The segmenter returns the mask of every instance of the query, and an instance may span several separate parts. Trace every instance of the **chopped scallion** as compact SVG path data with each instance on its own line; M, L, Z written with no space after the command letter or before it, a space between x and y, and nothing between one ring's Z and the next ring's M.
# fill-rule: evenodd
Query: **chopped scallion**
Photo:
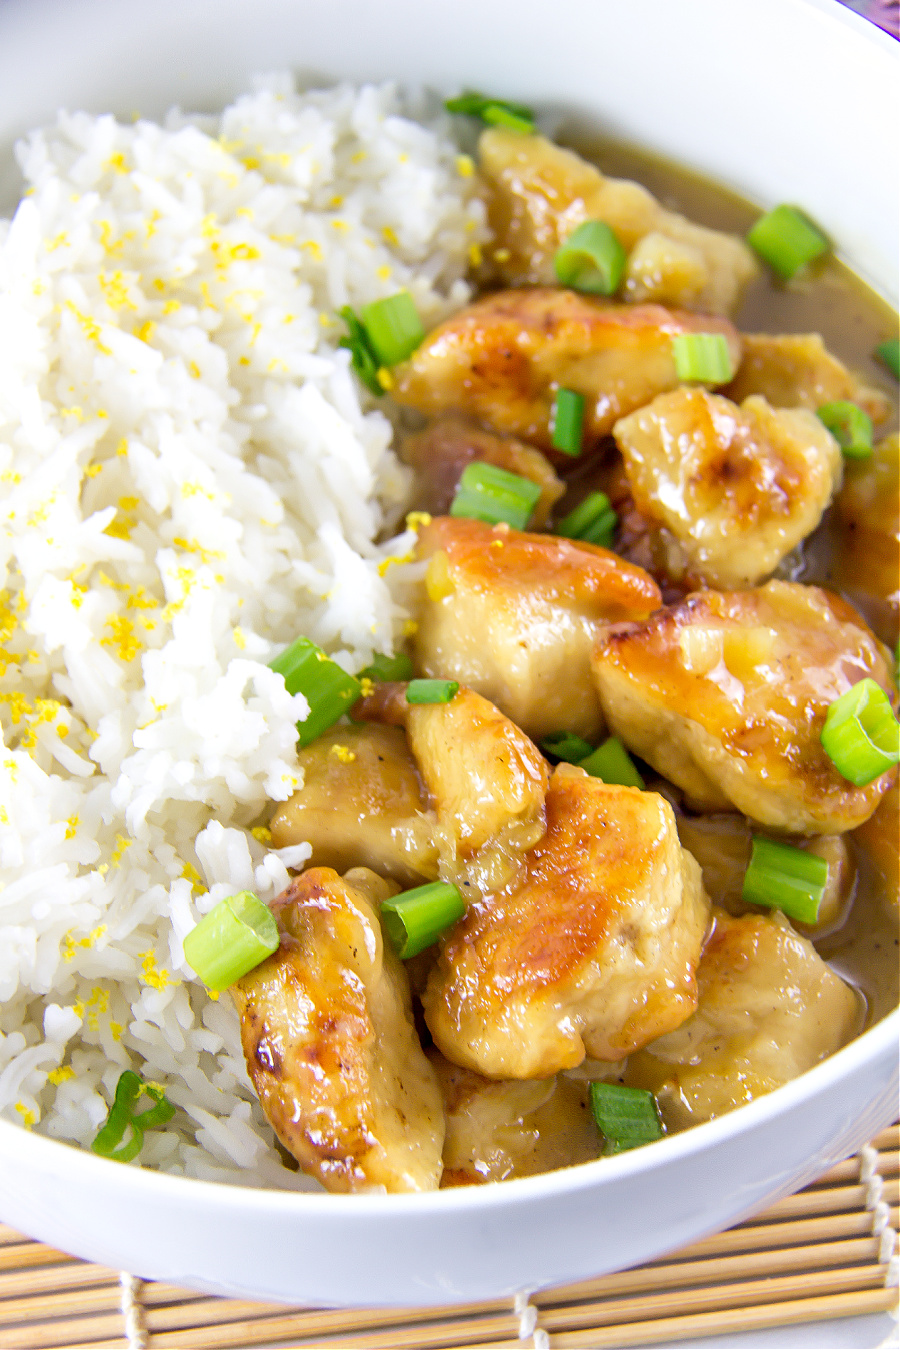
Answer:
M718 333L691 333L677 335L671 339L677 377L683 381L693 381L717 385L726 383L733 377L734 371L731 355L725 335Z
M495 465L479 461L468 463L463 472L450 509L450 516L472 518L495 524L504 522L517 529L525 529L541 493L540 485Z
M276 951L280 942L277 924L270 909L251 892L243 891L219 901L184 938L184 958L208 987L216 992L226 989Z
M579 766L592 776L596 777L605 783L623 785L643 789L645 783L620 739L611 736L583 760L578 761Z
M144 1083L137 1073L126 1069L120 1076L116 1086L113 1102L106 1121L91 1144L92 1151L104 1157L123 1162L132 1161L141 1151L145 1131L165 1124L175 1115L175 1108L165 1096L163 1089L154 1084ZM148 1096L155 1103L145 1111L135 1114L133 1109L141 1096ZM130 1130L130 1138L123 1143L126 1130Z
M581 452L585 401L583 395L567 388L560 388L557 392L551 415L551 439L553 447L573 457L578 456Z
M314 643L305 637L300 637L269 664L271 669L284 677L288 693L303 693L311 707L306 720L297 724L299 744L307 745L336 722L359 699L361 691L359 681L345 672Z
M808 218L794 206L781 204L760 218L747 233L747 241L762 259L783 279L790 279L799 269L830 249L828 240Z
M754 835L751 860L744 877L742 897L745 902L781 910L787 917L809 924L815 924L828 881L828 863L824 858L787 844Z
M614 1155L662 1138L664 1133L654 1096L650 1091L607 1082L601 1081L590 1083L590 1100L595 1121L605 1140L603 1151L604 1156Z
M357 679L367 678L374 681L384 682L405 681L409 680L413 674L413 664L411 659L405 652L399 652L392 655L376 654L371 664L359 673Z
M820 736L822 746L840 774L856 786L864 786L900 761L900 727L887 694L873 678L864 678L830 704Z
M871 419L864 410L854 403L846 400L837 400L820 406L817 410L817 416L837 440L845 457L856 459L868 458L872 454L873 443L872 438L873 428Z
M433 944L444 930L464 915L466 906L459 889L451 883L433 882L406 892L381 904L382 919L396 953L403 959L408 959Z
M425 335L424 329L414 302L408 291L402 290L391 296L368 304L362 309L362 319L370 346L380 367L390 367L406 359L421 343Z
M379 362L369 340L364 326L350 306L345 306L338 312L349 330L349 336L340 339L339 346L350 350L352 367L362 382L375 396L382 396L385 391L378 377Z
M571 732L560 732L544 738L540 744L543 751L557 759L571 763L577 764L586 757L591 754L592 748L588 742Z
M605 221L590 220L577 227L554 256L554 269L558 280L563 285L582 292L612 296L619 287L624 271L627 257L625 249L612 229Z
M408 683L406 693L406 700L408 704L418 705L445 704L450 702L458 693L459 685L457 681L437 679L415 679Z
M618 521L618 517L605 493L595 491L589 493L577 507L563 518L556 526L556 533L561 536L607 547L611 544Z
M895 379L900 379L900 338L891 338L877 345L875 349L875 354L893 375Z
M491 98L474 91L470 91L456 98L445 101L444 106L446 110L452 113L476 116L488 124L499 125L526 134L534 133L534 113L529 107L506 100Z

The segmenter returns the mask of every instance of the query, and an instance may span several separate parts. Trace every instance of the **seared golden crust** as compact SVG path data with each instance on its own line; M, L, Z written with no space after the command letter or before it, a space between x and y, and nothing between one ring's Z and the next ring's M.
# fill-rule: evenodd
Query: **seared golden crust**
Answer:
M604 727L590 671L590 652L600 624L606 620L645 617L660 604L660 591L649 575L602 548L547 535L529 534L468 519L441 517L421 530L417 556L431 560L414 643L414 659L421 674L459 679L491 700L534 740L565 729L595 740Z
M273 905L281 936L279 950L231 988L240 1015L242 1042L248 1069L265 1113L283 1144L328 1190L342 1192L384 1188L390 1191L429 1190L439 1184L444 1127L442 1106L434 1074L421 1049L414 1029L407 977L396 955L384 945L374 906L395 890L371 873L351 873L355 886L325 867L298 876Z
M866 616L884 640L894 642L900 610L900 441L896 432L878 442L870 459L848 463L844 485L836 500L838 551L836 571L845 592L865 606Z
M476 302L433 329L409 361L395 368L394 399L431 416L462 409L502 433L518 437L552 453L551 414L557 388L565 387L585 396L584 447L588 451L610 432L616 420L679 384L670 339L686 332L720 332L726 337L735 366L740 356L740 336L727 320L648 305L618 305L557 288L500 291Z
M827 350L819 334L742 334L743 350L741 363L733 382L721 392L738 404L751 395L762 395L771 405L781 408L804 408L814 412L825 403L841 400L853 401L863 408L877 425L890 414L890 400L878 390L863 385Z
M585 1055L614 1062L681 1021L696 1007L694 972L705 932L708 907L696 862L680 848L671 807L659 795L602 783L567 765L555 770L547 799L547 833L525 858L525 874L503 891L484 894L443 942L440 956L430 975L423 1001L427 1023L439 1048L452 1061L491 1077L540 1078L580 1063Z
M735 808L763 825L793 833L836 834L860 824L871 814L895 777L891 771L858 789L841 776L821 747L820 734L829 705L861 679L871 675L891 695L890 670L885 652L858 614L842 599L818 588L774 581L755 591L698 593L642 623L609 627L599 640L593 656L593 670L607 722L625 743L707 810Z

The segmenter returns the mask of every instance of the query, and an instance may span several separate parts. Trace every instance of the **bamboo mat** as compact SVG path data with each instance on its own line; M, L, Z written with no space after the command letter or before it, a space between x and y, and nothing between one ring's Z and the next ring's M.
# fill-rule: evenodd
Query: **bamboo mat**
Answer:
M898 1261L897 1240L900 1197L900 1129L896 1124L811 1186L742 1224L641 1267L523 1297L435 1309L323 1311L205 1296L170 1284L140 1281L129 1275L76 1260L0 1225L0 1350L249 1350L253 1347L343 1347L356 1350L435 1350L464 1347L620 1348L890 1310L897 1306Z

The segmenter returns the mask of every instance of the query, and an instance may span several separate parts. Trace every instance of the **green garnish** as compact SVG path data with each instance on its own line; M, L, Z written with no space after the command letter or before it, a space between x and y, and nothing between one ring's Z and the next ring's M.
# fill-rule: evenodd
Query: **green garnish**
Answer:
M220 991L229 987L277 950L279 943L277 923L270 909L251 892L243 891L224 899L215 905L186 936L183 944L185 960L211 990Z
M491 98L474 91L470 91L460 96L445 101L444 106L446 110L452 113L476 116L488 124L501 126L525 134L534 133L534 113L529 107L506 100Z
M717 385L726 383L733 377L734 371L730 352L725 335L718 333L693 333L679 335L672 338L672 348L678 380L693 381Z
M815 924L828 881L828 863L824 858L787 844L754 835L751 860L744 877L742 897L745 902L778 909L790 918L809 924Z
M759 219L747 233L747 241L762 259L783 279L788 280L802 267L826 252L830 246L828 240L803 212L790 205L779 205Z
M405 652L399 652L392 655L376 654L371 664L359 673L358 680L365 678L378 682L408 681L413 676L413 664L411 659Z
M625 249L609 225L605 222L591 220L577 227L554 256L554 271L561 284L581 292L606 295L613 295L618 288L624 272L627 257Z
M620 740L612 735L584 759L578 761L578 765L589 774L608 784L618 784L643 789L645 784L633 761Z
M556 534L575 540L581 540L608 548L611 544L618 521L618 516L611 506L609 498L605 493L595 491L589 493L581 502L556 525Z
M590 1083L590 1098L593 1115L599 1129L604 1136L603 1156L611 1156L662 1138L664 1133L654 1096L650 1091L601 1081Z
M504 522L517 529L525 529L541 493L540 485L497 466L479 461L468 463L463 472L450 509L450 516L472 518L495 524Z
M378 378L379 363L363 324L350 306L345 306L338 312L348 328L349 336L340 339L339 346L350 351L352 367L364 385L376 396L384 395L385 390Z
M297 724L298 739L301 746L307 745L335 723L360 698L361 688L358 679L349 675L308 638L300 637L268 664L270 668L283 676L289 694L303 693L309 703L310 711L305 721Z
M554 448L574 457L581 454L585 400L582 394L566 388L561 388L557 391L551 414L551 441Z
M817 410L818 417L839 443L843 454L848 458L857 459L867 458L871 455L873 446L872 436L873 428L871 419L858 405L846 400L837 400L820 406Z
M408 291L402 290L393 295L366 305L362 311L362 320L371 349L380 367L391 367L407 359L423 340L425 332L414 302Z
M165 1125L175 1115L175 1107L167 1099L162 1088L152 1083L144 1083L138 1074L126 1069L120 1076L106 1121L91 1144L91 1149L100 1156L123 1162L133 1161L141 1151L145 1131ZM148 1096L155 1104L136 1115L133 1108L141 1096ZM125 1134L130 1128L130 1138L122 1144Z
M900 727L887 694L873 678L864 678L832 703L828 709L820 737L823 748L840 774L856 786L865 786L900 761Z
M592 753L592 748L587 741L573 733L567 732L559 732L545 738L540 742L541 750L557 759L571 763L576 764Z
M877 345L874 353L893 375L895 379L900 379L900 338L891 338Z
M420 705L443 704L449 703L459 691L459 685L457 681L437 679L413 679L408 683L406 693L407 704Z
M459 889L450 883L434 882L406 892L381 904L381 915L392 944L400 959L409 959L434 943L444 930L464 915L466 907Z

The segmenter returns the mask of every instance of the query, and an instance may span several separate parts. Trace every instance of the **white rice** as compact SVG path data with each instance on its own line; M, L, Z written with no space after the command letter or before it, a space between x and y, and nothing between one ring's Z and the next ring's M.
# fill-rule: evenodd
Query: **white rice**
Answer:
M4 571L0 627L0 869L0 1115L87 1147L104 1119L123 1068L161 1084L179 1110L169 1127L146 1135L140 1162L185 1175L282 1186L309 1184L282 1166L245 1071L231 999L212 1000L183 961L182 939L202 914L238 888L272 899L309 850L270 850L260 821L299 784L294 726L308 709L265 664L300 632L323 644L348 671L395 647L408 616L389 590L384 559L407 551L410 535L377 545L403 519L408 477L391 450L392 426L352 376L335 311L409 288L427 327L467 300L466 267L487 232L470 174L440 119L410 120L393 86L297 94L288 76L268 78L215 119L171 115L165 126L68 113L17 148L28 190L12 221L0 221L0 564Z

